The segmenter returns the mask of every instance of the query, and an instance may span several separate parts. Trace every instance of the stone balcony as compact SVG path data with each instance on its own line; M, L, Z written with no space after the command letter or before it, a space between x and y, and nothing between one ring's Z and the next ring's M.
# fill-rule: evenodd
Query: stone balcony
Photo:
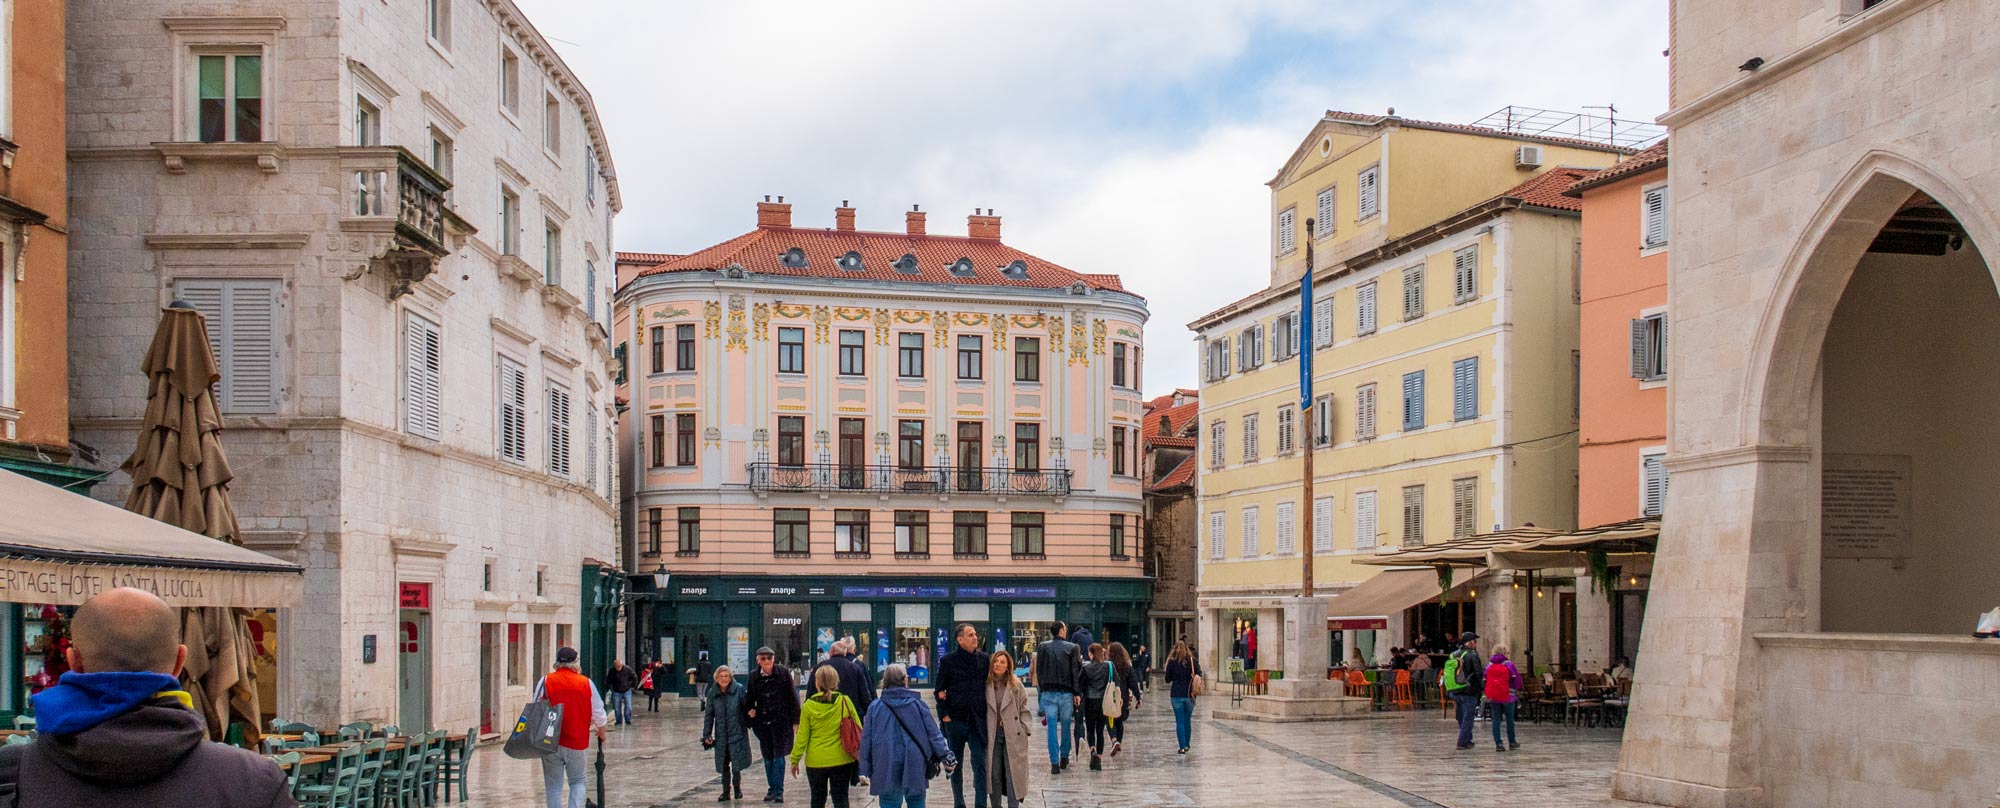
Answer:
M401 146L343 148L340 153L340 170L347 196L340 224L341 231L368 239L367 262L348 275L351 280L372 270L387 279L390 299L399 297L434 271L439 261L452 252L454 244L475 232L475 228L451 211L444 198L452 184Z

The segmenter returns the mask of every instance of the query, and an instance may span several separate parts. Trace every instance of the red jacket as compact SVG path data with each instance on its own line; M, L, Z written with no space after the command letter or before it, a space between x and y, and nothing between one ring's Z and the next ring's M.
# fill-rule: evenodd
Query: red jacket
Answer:
M560 705L563 710L563 721L559 741L562 747L579 750L589 750L590 734L594 724L594 712L602 708L593 682L578 672L567 668L557 668L544 679L543 687L545 698L553 705Z

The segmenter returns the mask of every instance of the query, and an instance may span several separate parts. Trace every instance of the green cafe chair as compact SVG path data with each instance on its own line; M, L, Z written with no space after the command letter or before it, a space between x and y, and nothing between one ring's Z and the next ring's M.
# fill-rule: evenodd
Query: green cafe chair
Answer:
M455 782L458 787L458 802L469 802L468 783L470 762L475 748L478 735L477 727L467 729L464 741L458 745L456 752L451 751L449 741L442 741L446 746L445 761L442 786L446 800L451 802L451 787Z
M357 791L363 754L362 745L354 744L339 751L335 756L322 783L299 785L297 800L302 808L355 808Z

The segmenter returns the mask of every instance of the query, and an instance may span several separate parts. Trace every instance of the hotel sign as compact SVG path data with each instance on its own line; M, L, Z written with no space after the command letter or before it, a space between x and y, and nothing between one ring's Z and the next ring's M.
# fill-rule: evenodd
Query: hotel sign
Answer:
M295 606L302 594L302 575L294 573L265 573L60 562L31 559L0 559L0 602L79 605L95 595L114 588L129 587L151 592L173 607L230 606L250 608Z

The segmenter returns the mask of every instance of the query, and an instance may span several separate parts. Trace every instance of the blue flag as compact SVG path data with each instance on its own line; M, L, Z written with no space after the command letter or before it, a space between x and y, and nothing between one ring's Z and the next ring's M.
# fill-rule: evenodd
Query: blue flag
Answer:
M1294 346L1299 357L1300 384L1300 410L1302 414L1311 412L1313 398L1313 345L1311 336L1314 332L1312 320L1313 314L1313 287L1311 266L1301 278L1299 317L1293 335L1298 343Z

